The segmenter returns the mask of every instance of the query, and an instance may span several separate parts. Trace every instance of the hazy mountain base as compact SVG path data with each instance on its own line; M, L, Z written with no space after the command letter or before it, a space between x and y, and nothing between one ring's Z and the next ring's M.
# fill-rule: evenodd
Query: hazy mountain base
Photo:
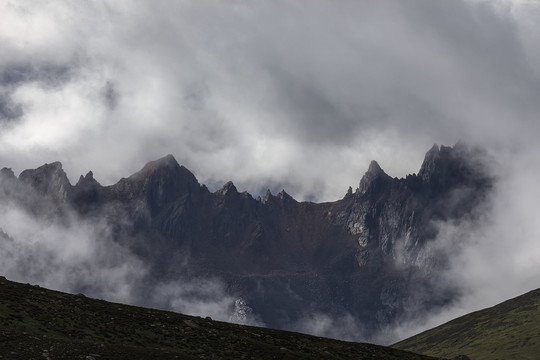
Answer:
M537 360L540 355L540 288L492 307L465 315L442 325L397 343L393 347L434 356L451 356L457 353L465 353L475 360L508 360L512 359L521 360Z
M193 317L175 313L125 305L87 298L83 295L71 295L31 285L12 282L0 276L0 359L130 359L354 359L381 359L428 360L433 358L387 347L368 344L345 342L290 332L218 322L208 318Z

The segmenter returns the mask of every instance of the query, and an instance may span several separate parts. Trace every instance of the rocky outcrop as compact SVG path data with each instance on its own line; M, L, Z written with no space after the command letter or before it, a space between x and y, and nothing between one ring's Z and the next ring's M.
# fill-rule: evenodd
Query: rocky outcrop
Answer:
M463 221L475 216L475 210L484 200L490 190L492 180L482 166L481 153L459 144L454 147L435 146L427 153L419 173L400 179L388 176L375 160L371 163L355 192L351 187L343 199L328 203L299 202L283 191L274 196L268 191L264 197L257 200L247 193L240 193L231 181L213 194L170 155L147 164L143 169L111 186L103 187L95 180L91 171L73 186L69 182L60 163L47 164L35 170L26 170L16 180L9 170L0 170L0 179L10 179L34 191L51 202L53 207L73 209L80 216L102 217L110 224L117 241L137 254L151 269L149 281L173 281L179 277L216 277L225 282L231 295L243 298L264 323L272 327L285 327L309 313L351 314L360 320L368 331L394 321L411 309L411 298L423 305L419 311L445 303L452 298L452 288L441 291L430 283L446 262L445 255L432 251L429 245L438 235L437 221ZM416 291L421 288L427 297L419 300Z
M381 168L377 162L373 160L370 164L368 170L363 177L360 182L359 187L357 190L357 194L365 194L369 191L374 192L383 188L392 180Z
M71 185L66 174L63 170L61 162L52 162L54 163L44 165L34 170L26 170L21 173L18 180L28 185L42 195L50 197L55 202L65 202L71 189Z

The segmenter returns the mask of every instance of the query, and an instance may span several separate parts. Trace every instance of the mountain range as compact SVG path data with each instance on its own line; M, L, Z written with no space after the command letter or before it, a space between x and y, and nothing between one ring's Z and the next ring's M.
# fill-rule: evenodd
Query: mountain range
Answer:
M0 169L0 205L16 208L45 223L70 226L89 219L103 225L101 236L109 238L115 249L122 249L146 268L130 298L131 303L165 308L173 306L156 296L156 284L175 284L181 288L187 283L204 285L207 279L218 282L227 296L234 300L228 306L229 320L280 329L307 330L301 326L315 314L342 320L355 318L361 326L354 328L355 336L365 338L398 321L413 317L448 304L460 294L451 283L440 286L439 276L448 266L448 254L441 250L439 235L440 223L474 221L492 191L493 179L485 165L487 156L481 151L459 143L452 147L434 145L427 153L418 173L395 179L385 173L376 161L372 161L355 190L350 187L342 199L325 203L299 202L284 191L255 198L247 192L239 192L231 181L213 193L171 155L146 164L140 171L109 186L101 186L90 171L72 186L59 161L24 171L17 177L10 168ZM0 228L0 246L7 257L17 249L18 234ZM69 291L95 294L100 282L89 283L82 280L71 282ZM22 256L9 271L19 271L20 278L37 271L28 269L28 256ZM107 261L119 265L127 260L107 253ZM0 272L6 273L7 261L0 263ZM192 297L209 295L195 291ZM32 260L41 255L34 253Z

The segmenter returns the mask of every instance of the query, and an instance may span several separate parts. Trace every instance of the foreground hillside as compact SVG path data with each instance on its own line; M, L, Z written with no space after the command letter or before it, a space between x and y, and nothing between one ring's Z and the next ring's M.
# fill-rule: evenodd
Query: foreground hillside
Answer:
M0 277L0 358L5 359L210 359L326 359L334 358L345 359L394 359L427 360L432 358L382 346L346 342L282 331L237 325L174 313L112 303L88 298L82 295L72 295L9 281Z
M395 344L395 348L404 349L434 356L448 356L452 354L461 353L468 354L473 360L522 359L538 359L540 355L540 289L538 289L504 302L496 306L469 314Z

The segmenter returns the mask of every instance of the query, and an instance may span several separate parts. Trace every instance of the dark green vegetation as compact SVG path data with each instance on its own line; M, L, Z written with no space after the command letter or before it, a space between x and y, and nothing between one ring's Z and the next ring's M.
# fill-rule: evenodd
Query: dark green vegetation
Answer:
M395 348L404 349L434 356L453 356L457 354L466 354L474 360L521 359L539 359L540 355L540 288L492 307L463 316L440 326L395 344Z
M9 281L0 277L0 359L7 359L169 359L356 359L392 359L429 360L429 357L391 348L367 344L345 342L284 331L237 325L169 312L118 304L87 298L82 295L72 295Z

